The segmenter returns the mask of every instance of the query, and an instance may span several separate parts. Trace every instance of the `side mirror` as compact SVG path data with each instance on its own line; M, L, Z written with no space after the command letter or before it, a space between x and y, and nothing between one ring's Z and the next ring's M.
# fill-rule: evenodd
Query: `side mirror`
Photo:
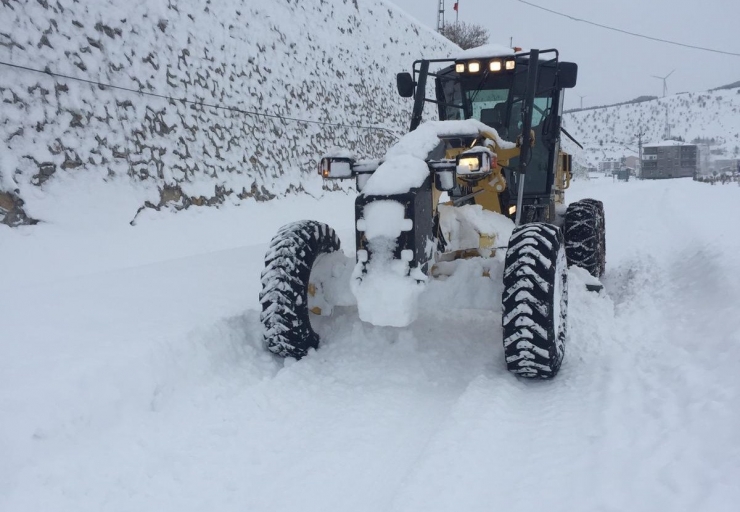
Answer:
M576 63L568 62L561 62L558 66L558 86L562 89L572 88L576 86L577 79L578 67Z
M408 98L414 96L414 90L415 84L412 77L410 73L406 72L402 73L397 73L397 86L398 92L401 97Z
M353 160L349 158L343 158L325 157L327 158L322 158L319 164L319 174L325 179L347 179L353 177L352 164L353 166Z

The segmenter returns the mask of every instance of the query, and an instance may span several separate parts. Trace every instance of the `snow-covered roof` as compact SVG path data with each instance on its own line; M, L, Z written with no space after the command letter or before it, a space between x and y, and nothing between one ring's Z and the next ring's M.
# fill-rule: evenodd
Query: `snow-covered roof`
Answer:
M516 53L513 49L504 45L496 44L489 44L465 50L453 57L457 60L473 59L512 56Z

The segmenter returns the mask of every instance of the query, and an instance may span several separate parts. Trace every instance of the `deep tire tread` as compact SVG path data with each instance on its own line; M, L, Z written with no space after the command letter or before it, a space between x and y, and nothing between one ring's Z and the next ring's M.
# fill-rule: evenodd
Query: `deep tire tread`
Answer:
M567 331L567 270L565 261L563 233L556 226L542 223L532 223L517 228L511 237L505 263L502 320L504 336L504 351L508 370L525 377L546 379L554 377L559 370L564 353L564 344ZM559 322L554 321L556 299L560 306ZM556 280L561 280L562 286L556 286ZM561 294L556 297L556 289L561 290ZM556 332L556 323L562 327Z
M299 359L307 354L309 349L318 347L319 337L313 330L310 323L308 307L308 287L311 270L316 259L320 255L340 250L340 241L333 229L325 224L315 221L300 221L283 226L272 240L265 257L265 267L261 275L262 289L260 296L262 311L260 318L264 328L263 338L266 348L279 356Z
M585 199L568 205L565 217L564 233L566 244L566 253L569 266L577 266L585 269L596 278L603 276L605 269L605 259L606 249L604 208L602 202L594 199Z

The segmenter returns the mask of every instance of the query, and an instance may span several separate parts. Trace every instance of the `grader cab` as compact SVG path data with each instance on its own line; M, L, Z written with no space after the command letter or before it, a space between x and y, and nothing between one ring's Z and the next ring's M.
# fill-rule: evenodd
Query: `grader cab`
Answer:
M416 130L421 121L426 103L436 103L439 120L475 119L494 129L502 139L517 142L517 148L510 159L502 158L499 169L508 184L497 208L492 198L480 197L478 203L486 202L488 208L511 216L517 211L517 199L521 199L520 217L528 221L552 222L554 218L554 205L563 203L565 190L570 182L571 164L570 156L560 150L561 133L566 133L561 126L564 89L575 87L577 76L577 65L569 62L560 62L557 50L518 52L511 49L486 46L466 52L453 61L447 59L415 61L412 73L400 73L396 79L400 96L414 98L414 103L410 131ZM434 97L427 97L430 77L434 79ZM435 64L450 64L433 73L429 67Z

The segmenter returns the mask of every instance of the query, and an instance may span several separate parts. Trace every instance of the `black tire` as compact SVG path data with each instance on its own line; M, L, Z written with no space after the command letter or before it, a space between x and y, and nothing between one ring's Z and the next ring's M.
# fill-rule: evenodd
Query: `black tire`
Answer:
M260 294L260 301L262 306L261 321L264 327L263 337L266 348L277 355L299 359L306 355L310 348L317 348L320 340L318 334L312 329L309 318L308 299L309 278L314 264L319 255L331 253L340 250L340 242L334 230L325 224L314 221L299 221L282 227L271 241L270 246L265 257L265 268L262 273L262 290Z
M555 377L559 370L564 354L564 348L567 331L567 265L563 235L558 226L542 223L533 223L521 226L515 229L510 239L505 261L502 318L504 338L504 352L508 370L524 377L546 379Z
M591 204L596 209L599 225L600 226L599 230L601 243L599 259L600 263L600 272L599 276L602 277L605 271L606 255L605 219L605 215L603 202L598 200L588 198L580 201L586 204Z
M564 230L567 257L569 266L575 265L585 269L596 278L603 276L605 269L605 231L603 202L591 199L585 199L569 205L566 212Z

